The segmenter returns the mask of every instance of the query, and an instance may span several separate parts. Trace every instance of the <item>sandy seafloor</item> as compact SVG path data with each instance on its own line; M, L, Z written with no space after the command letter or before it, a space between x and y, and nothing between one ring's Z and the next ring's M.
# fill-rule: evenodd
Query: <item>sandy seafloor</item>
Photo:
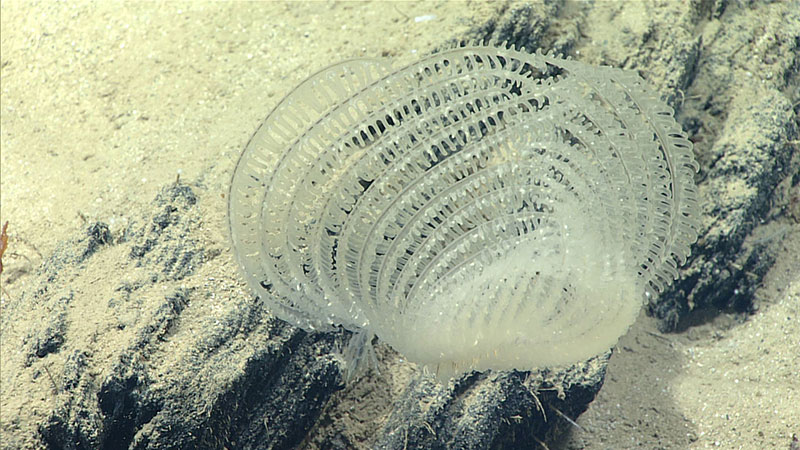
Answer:
M207 241L221 248L229 260L225 194L235 162L254 129L281 97L306 76L333 62L359 56L391 56L409 60L480 24L506 4L469 2L391 3L205 3L72 3L4 1L0 10L2 31L0 123L2 222L8 221L9 247L4 257L2 309L24 293L39 265L56 249L57 244L95 220L108 224L112 234L124 231L134 211L145 209L160 189L179 178L204 187L200 199ZM775 239L783 240L776 263L756 294L757 311L750 315L721 312L678 333L660 334L653 319L643 316L616 348L603 389L560 448L702 448L789 449L793 433L800 434L800 255L800 224L788 220ZM20 386L13 353L26 326L24 319L3 330L0 397L0 448L11 448L27 427L36 427L53 394L45 376ZM122 274L114 267L88 266L84 270L95 271L72 286L77 292L101 291ZM595 2L619 15L638 14L644 6L682 8L682 1L626 4ZM765 17L780 17L780 8L797 7L796 3L729 2L728 11L766 9ZM195 276L230 280L228 292L246 290L230 262ZM586 23L586 48L608 46L609 63L614 59L613 43L603 42L601 23ZM101 302L97 310L71 311L67 320L78 326L96 326L103 316Z

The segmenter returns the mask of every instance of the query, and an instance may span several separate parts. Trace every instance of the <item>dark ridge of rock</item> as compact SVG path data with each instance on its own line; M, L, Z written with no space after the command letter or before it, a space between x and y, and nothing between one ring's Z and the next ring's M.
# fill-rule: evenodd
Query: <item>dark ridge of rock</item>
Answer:
M146 274L134 282L122 282L114 292L122 295L108 301L109 308L122 310L127 302L150 313L135 320L120 322L120 331L132 326L135 331L124 347L110 349L113 358L108 362L95 360L98 351L72 340L75 330L66 326L66 313L53 315L40 332L32 331L27 340L29 369L52 379L54 401L45 421L36 429L38 444L47 448L88 449L153 448L293 448L305 438L331 394L343 387L338 362L332 353L337 336L333 334L307 333L270 318L259 302L247 297L232 299L215 328L185 316L199 296L195 289L175 286L173 281L191 276L190 270L175 270L179 255L202 255L199 251L183 248L197 243L199 212L195 209L194 192L187 186L166 187L154 203L154 213L143 230L128 232L139 239L121 240L116 244L136 249L136 242L147 242L148 252L154 256L144 265ZM43 265L40 281L45 284L81 277L81 267L63 261L77 261L64 250ZM53 309L81 300L48 294L45 288L34 289L38 307ZM72 350L60 372L34 363L63 347ZM156 298L141 297L143 291L158 285L172 288ZM198 331L188 342L174 339L187 325ZM84 255L84 247L71 241L60 247ZM178 353L179 367L166 364L165 352ZM81 263L105 255L99 251L84 258ZM128 260L131 267L140 267L138 256ZM16 307L24 309L26 297ZM196 266L206 260L194 258Z
M44 261L45 270L54 275L66 267L80 265L93 255L102 247L111 243L112 239L107 224L100 222L95 222L86 227L85 232L73 239L66 240L58 245L51 256ZM47 290L48 286L42 286L43 291ZM55 278L49 280L51 283Z
M131 233L130 239L136 242L130 250L130 258L136 261L139 266L149 266L157 265L161 268L158 277L167 280L180 280L193 273L195 269L205 257L203 248L197 244L197 238L190 235L191 228L196 227L201 218L180 214L195 206L197 199L195 194L187 184L175 184L158 194L155 200L157 211L148 221L147 225L141 229ZM163 233L177 233L176 239L169 241L160 239Z
M516 5L505 4L503 8L498 10L495 16L491 17L484 23L473 28L464 37L451 41L455 43L459 40L469 42L476 40L482 42L493 42L500 43L505 42L520 47L524 47L530 51L543 47L542 43L551 27L553 21L557 19L564 6L563 1L547 0L536 4L524 3ZM563 51L563 49L542 49L547 51L554 50Z
M64 342L64 336L67 325L65 320L66 316L65 308L72 298L72 292L70 295L59 298L56 302L56 307L51 316L51 320L42 327L36 327L29 330L28 334L23 342L23 350L25 354L25 367L30 367L34 360L46 357L49 354L59 352Z
M538 372L534 374L523 372L474 373L463 376L455 384L444 387L430 377L418 376L413 379L394 408L387 422L375 438L374 449L400 450L410 448L441 449L514 449L527 443L535 447L558 435L568 423L562 416L576 417L582 413L598 392L603 383L606 356L578 366L557 374L557 386L542 379L556 374Z
M800 123L798 119L800 92L800 14L794 10L786 20L790 26L775 31L774 44L766 51L737 43L736 37L729 34L747 20L741 12L729 8L720 14L721 26L712 47L707 48L690 85L686 88L682 119L695 145L695 151L701 166L698 185L706 216L700 236L689 262L681 271L681 278L655 302L649 305L650 312L659 319L662 332L685 328L694 321L692 311L729 310L748 313L755 309L753 294L774 261L774 247L768 242L752 238L754 231L774 220L792 220L770 211L774 208L776 188L800 172L800 161L796 157ZM736 70L745 60L748 72ZM731 59L727 55L738 47L742 48ZM754 77L754 73L765 76L762 80Z
M268 332L276 338L285 339L283 345L271 345L265 340L265 346L252 352L232 351L229 340L218 348L214 364L224 363L231 367L242 366L242 370L224 377L227 383L201 387L198 382L224 373L226 369L204 367L198 373L184 374L174 381L160 399L162 406L153 418L141 427L130 447L139 449L158 448L293 448L303 440L330 395L341 387L338 365L329 354L332 341L330 335L305 333L273 320L253 331L251 338L263 337Z

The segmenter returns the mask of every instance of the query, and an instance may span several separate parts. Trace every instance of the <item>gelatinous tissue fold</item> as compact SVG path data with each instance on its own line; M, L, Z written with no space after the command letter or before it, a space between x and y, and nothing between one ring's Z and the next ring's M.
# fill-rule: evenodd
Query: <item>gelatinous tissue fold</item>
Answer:
M595 67L559 57L494 46L466 45L437 53L400 68L382 59L356 59L337 64L312 75L280 102L253 136L237 164L230 191L229 219L235 254L251 287L279 318L306 329L329 330L339 325L359 333L374 334L413 361L428 366L447 376L475 369L526 369L571 364L610 349L635 319L645 299L655 295L674 279L697 235L699 211L693 176L697 169L690 144L673 117L673 111L656 97L636 73L607 67Z

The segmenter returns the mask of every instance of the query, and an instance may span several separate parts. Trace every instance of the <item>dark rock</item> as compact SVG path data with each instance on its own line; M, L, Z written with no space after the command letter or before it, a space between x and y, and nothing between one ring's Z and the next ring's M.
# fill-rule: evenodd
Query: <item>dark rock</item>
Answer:
M25 367L29 367L35 359L45 357L49 354L59 352L64 342L64 336L67 326L65 319L66 315L64 308L72 296L60 298L57 303L60 307L55 314L53 314L50 321L43 324L43 328L34 328L30 330L23 343L26 355Z
M389 420L377 436L374 449L399 449L415 448L438 449L512 449L527 445L534 447L542 444L569 424L563 417L577 417L594 398L602 383L605 371L605 357L601 357L602 362L587 363L584 368L594 367L589 373L579 373L575 367L559 373L538 372L534 374L525 372L473 373L462 377L452 385L445 387L429 377L419 376L412 381L401 398L395 405Z
M138 298L143 293L162 283L174 282L175 266L170 263L169 253L187 254L182 247L197 242L196 198L189 187L170 187L155 200L156 220L144 220L148 229L129 232L134 236L153 236L154 245L146 253L160 255L148 260L147 273L140 279L123 282L113 291L123 296L106 302L110 308L124 310L129 302L145 312L129 321L134 331L124 347L107 349L112 356L109 362L95 360L92 350L75 349L79 342L70 342L71 330L65 326L65 313L51 317L41 332L31 332L27 341L30 365L68 344L73 350L62 370L36 368L39 377L52 377L55 400L45 422L37 429L41 445L50 448L85 449L156 448L294 448L304 439L332 394L343 387L338 361L332 354L337 334L307 333L269 317L259 302L247 297L235 298L225 304L225 313L211 323L185 317L196 295L193 289L177 287L156 299ZM45 263L41 281L80 278L80 266ZM74 300L48 294L46 289L33 289L44 309L62 308ZM186 345L176 348L174 337L187 324L197 331ZM177 366L155 362L175 357L182 362ZM98 250L85 259L105 257ZM106 373L102 380L96 380L96 373ZM135 247L131 241L118 244ZM129 263L140 265L135 257ZM205 260L193 259L199 265Z
M692 321L688 316L693 309L701 310L716 309L749 312L754 308L753 294L775 259L770 245L745 245L746 240L758 226L768 221L771 208L770 199L780 183L798 173L800 165L793 156L797 147L787 143L798 139L797 108L785 94L776 89L755 89L735 93L729 101L737 103L724 120L711 118L712 109L697 110L698 105L688 113L693 130L700 118L718 123L719 136L701 135L694 139L702 141L695 149L700 151L701 172L699 185L706 221L689 263L682 271L682 277L655 302L650 305L650 311L659 319L662 331L676 331ZM798 54L800 43L795 43L790 50ZM711 75L700 73L701 78Z
M130 250L130 257L135 260L139 266L150 266L157 265L160 269L156 277L168 280L180 280L193 273L196 268L205 259L204 248L197 244L197 237L191 235L191 230L199 224L200 218L197 212L192 210L198 200L190 185L174 184L162 190L155 199L156 210L144 223L149 224L136 232L128 233L135 243ZM186 214L191 210L193 214Z

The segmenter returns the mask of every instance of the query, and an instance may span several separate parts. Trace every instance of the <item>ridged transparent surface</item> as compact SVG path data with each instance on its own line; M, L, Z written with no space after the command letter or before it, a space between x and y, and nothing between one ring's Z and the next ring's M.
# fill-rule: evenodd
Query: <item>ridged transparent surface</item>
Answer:
M697 169L690 144L672 117L672 110L653 95L636 73L503 48L477 45L451 49L398 69L385 60L362 59L343 62L316 73L290 93L265 120L247 146L237 166L230 191L229 218L235 253L251 286L279 317L306 329L330 329L338 323L351 330L374 333L410 359L450 374L472 369L526 369L572 363L601 353L614 345L636 317L645 296L654 295L673 280L696 238L698 211L693 174Z

